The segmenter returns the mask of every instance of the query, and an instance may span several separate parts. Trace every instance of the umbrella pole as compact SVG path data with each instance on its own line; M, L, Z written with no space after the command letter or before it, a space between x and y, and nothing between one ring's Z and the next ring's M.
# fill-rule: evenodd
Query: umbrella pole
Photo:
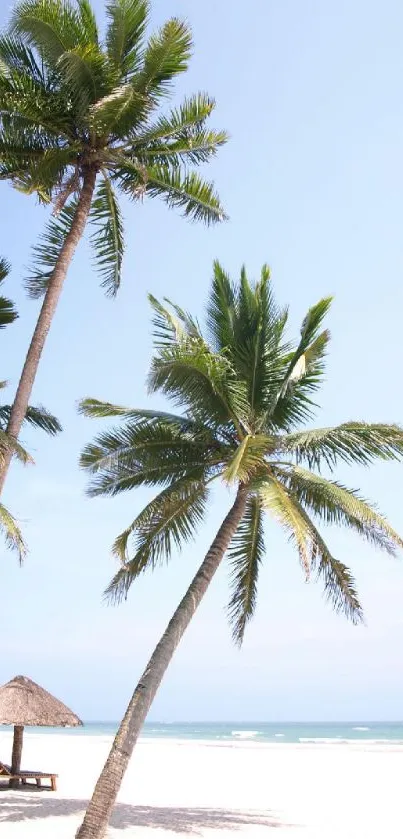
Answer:
M23 743L24 726L19 725L15 725L14 728L13 747L12 751L11 770L13 775L18 774L21 768L21 759ZM19 784L19 779L10 779L10 787L17 787Z

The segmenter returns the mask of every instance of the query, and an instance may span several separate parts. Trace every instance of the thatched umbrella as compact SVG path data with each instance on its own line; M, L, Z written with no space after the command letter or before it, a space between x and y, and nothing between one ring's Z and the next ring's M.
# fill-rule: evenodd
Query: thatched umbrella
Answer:
M25 676L17 676L0 688L0 724L14 726L14 733L12 755L12 774L16 774L20 771L24 726L62 727L83 725L81 721L70 709L40 686Z

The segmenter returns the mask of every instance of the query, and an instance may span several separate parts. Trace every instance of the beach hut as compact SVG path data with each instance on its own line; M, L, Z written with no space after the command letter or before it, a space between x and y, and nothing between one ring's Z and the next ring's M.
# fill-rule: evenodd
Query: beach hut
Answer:
M41 778L51 778L51 790L56 788L56 776L48 773L28 771L21 771L21 758L23 743L24 726L66 727L83 725L81 720L67 707L43 688L25 676L17 676L6 684L0 687L0 724L14 726L14 732L11 765L0 763L0 775L9 777L10 787L21 783L28 783L29 778L36 779L36 786L41 786Z

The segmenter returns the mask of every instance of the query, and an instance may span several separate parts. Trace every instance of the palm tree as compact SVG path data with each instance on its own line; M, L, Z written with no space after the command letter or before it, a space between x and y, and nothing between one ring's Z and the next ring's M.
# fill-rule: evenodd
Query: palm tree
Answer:
M208 130L205 125L216 103L207 95L201 92L165 114L161 109L171 92L176 77L187 70L192 48L191 32L183 22L173 17L146 41L145 34L148 25L150 5L149 0L109 0L106 5L107 29L104 42L100 41L96 20L89 0L20 0L15 6L9 29L0 39L0 179L7 180L24 193L35 193L42 202L53 202L54 214L35 253L36 263L27 284L30 295L44 299L19 382L8 425L9 434L18 439L45 342L73 255L89 220L95 228L91 238L104 289L108 295L115 295L119 287L124 246L123 224L116 189L138 203L146 196L163 198L170 207L180 208L188 218L211 223L224 219L224 212L212 185L199 177L193 168L207 161L227 139L225 132ZM0 476L0 491L9 465L6 457Z
M81 839L103 838L119 787L142 726L166 670L181 639L227 551L231 589L228 612L235 642L241 645L246 627L255 610L259 570L265 554L264 513L270 513L294 544L306 578L313 573L323 580L325 593L335 609L343 612L354 622L362 621L362 609L350 569L333 556L317 523L345 526L391 555L403 542L381 514L355 491L321 474L322 466L331 473L339 462L368 465L376 459L400 459L403 453L403 428L393 425L350 422L332 428L300 429L312 417L315 405L311 397L321 383L330 333L320 328L332 298L323 299L306 313L297 347L285 340L287 310L279 310L274 299L267 267L263 267L259 283L250 285L244 269L236 286L216 262L207 311L208 342L203 336L197 321L179 307L150 298L153 307L156 350L148 379L149 391L163 393L182 413L123 408L89 399L82 402L81 411L91 417L122 417L124 425L101 434L82 453L81 466L94 475L88 491L91 496L114 495L143 485L163 488L116 540L112 550L121 564L106 593L119 602L139 575L169 559L203 524L211 484L218 480L233 488L234 500L201 565L149 661L131 699L77 836Z
M32 459L24 448L6 431L11 411L11 405L0 405L0 468L6 458L14 455L23 463L32 462ZM17 552L21 564L26 553L26 546L19 528L15 519L4 505L0 503L0 531L4 537L7 547ZM58 420L42 407L36 407L28 406L24 420L29 424L53 435L62 430ZM0 330L15 321L18 315L11 300L0 294ZM5 281L10 269L10 265L4 258L0 258L0 285ZM0 381L0 389L5 389L7 381Z

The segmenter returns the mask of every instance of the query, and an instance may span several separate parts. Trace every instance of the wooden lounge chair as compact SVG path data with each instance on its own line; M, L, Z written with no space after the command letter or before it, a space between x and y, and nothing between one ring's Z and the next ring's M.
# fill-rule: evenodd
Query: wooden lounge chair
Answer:
M27 779L35 780L37 788L47 789L55 792L57 788L57 774L20 770L20 772L13 774L10 766L0 761L0 779L6 778L8 781L15 780L21 782L22 785L27 786L32 786ZM49 779L50 785L42 786L42 779Z

